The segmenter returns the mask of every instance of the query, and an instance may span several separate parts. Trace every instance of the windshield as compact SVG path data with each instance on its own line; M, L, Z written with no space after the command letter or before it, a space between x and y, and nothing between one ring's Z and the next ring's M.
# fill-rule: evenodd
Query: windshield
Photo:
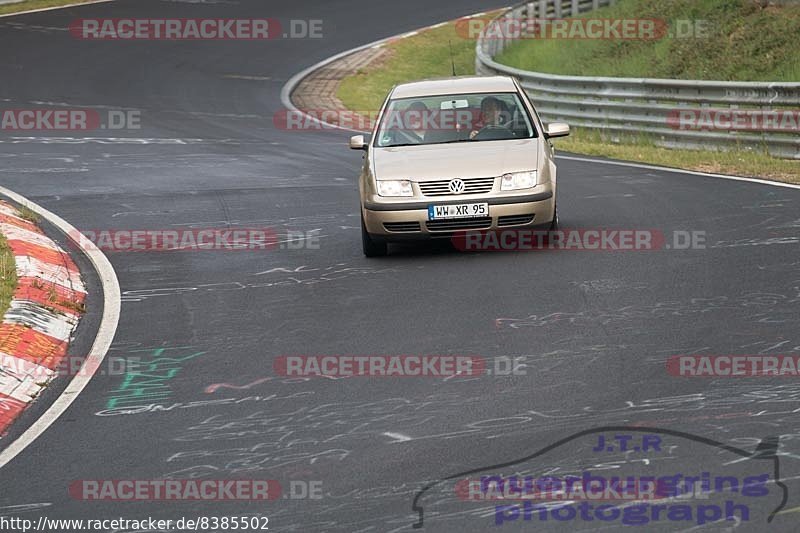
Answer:
M381 147L402 146L528 138L537 137L529 116L516 93L478 93L474 94L444 95L390 100L382 117L374 146Z

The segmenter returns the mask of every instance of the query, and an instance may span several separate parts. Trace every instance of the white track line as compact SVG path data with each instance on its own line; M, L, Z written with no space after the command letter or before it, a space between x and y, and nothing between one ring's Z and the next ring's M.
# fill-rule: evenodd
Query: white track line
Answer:
M87 238L71 225L60 217L14 192L0 186L0 193L40 215L58 228L69 238L78 243L78 247L88 258L96 270L101 281L103 293L103 313L98 331L83 367L87 371L82 371L69 384L63 392L48 409L21 435L0 453L0 469L12 460L49 428L68 408L88 384L104 359L115 335L120 313L120 289L117 277L110 263L103 253ZM83 237L79 243L74 237Z
M309 67L292 76L283 87L280 95L282 103L287 110L304 115L309 120L331 129L338 129L358 133L370 133L369 131L359 130L325 122L305 113L294 105L291 101L291 93L302 80L313 72L351 54L358 52L371 47L381 46L388 41L400 38L408 34L400 34L395 36L382 39L339 53ZM560 159L606 164L690 175L719 178L737 181L741 181L787 188L800 189L800 185L755 178L701 172L629 162L569 156L555 155ZM417 30L421 31L440 26L445 23L440 23ZM471 17L479 16L485 13L471 15Z
M755 178L701 172L637 163L580 157L560 155L556 155L556 158L560 159L605 164L654 170L659 171L718 178L762 184L789 188L800 189L800 185Z

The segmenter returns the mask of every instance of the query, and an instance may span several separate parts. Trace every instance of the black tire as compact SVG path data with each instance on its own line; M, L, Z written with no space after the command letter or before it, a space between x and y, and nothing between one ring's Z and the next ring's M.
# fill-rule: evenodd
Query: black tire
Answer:
M554 208L554 213L553 218L550 224L547 228L546 234L543 239L543 244L548 245L551 243L551 239L554 233L558 231L559 224L558 215L557 204Z
M361 222L362 244L363 254L367 257L379 257L386 256L388 252L388 244L384 241L375 241L372 237L366 230L366 229L362 214Z
M551 232L558 231L559 223L557 205L557 203L554 207L554 212L553 219L549 228L550 233Z

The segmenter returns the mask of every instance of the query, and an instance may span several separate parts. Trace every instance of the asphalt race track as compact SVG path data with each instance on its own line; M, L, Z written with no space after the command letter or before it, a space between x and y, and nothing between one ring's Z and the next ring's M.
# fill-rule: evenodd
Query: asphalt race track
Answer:
M379 39L500 5L479 0L390 2L250 0L190 1L124 0L0 19L0 104L7 108L55 106L141 110L141 130L68 135L3 133L0 139L0 182L85 230L226 227L269 227L299 231L319 230L319 249L109 253L122 289L122 318L109 356L152 358L159 347L182 360L167 382L168 395L138 403L164 408L110 409L124 376L97 376L55 425L0 471L0 515L60 518L266 516L270 531L411 531L423 506L425 531L493 531L498 520L494 503L458 501L448 476L479 477L481 472L578 472L589 467L653 474L769 475L769 495L724 497L749 507L749 522L708 520L699 530L796 531L797 513L768 514L800 507L800 388L795 378L681 378L666 372L665 359L678 354L800 354L800 190L754 183L565 159L559 163L559 206L562 228L648 229L662 232L670 245L674 231L705 232L705 248L640 251L543 251L532 253L460 253L442 245L399 246L387 258L367 259L361 253L356 179L361 155L347 148L347 131L282 131L273 126L283 84L297 72L336 53ZM324 38L263 41L79 41L63 29L78 17L265 17L323 20ZM285 354L465 354L486 358L492 371L519 357L517 374L451 378L284 379L273 372L273 359ZM80 501L67 491L75 480L275 479L285 488L321 482L321 498L281 498L275 501ZM665 443L661 451L592 452L596 434L535 453L577 433L607 426L636 426ZM517 517L508 509L500 531L620 529L619 521ZM649 530L691 530L698 521L662 518ZM788 498L784 504L772 465L778 462Z

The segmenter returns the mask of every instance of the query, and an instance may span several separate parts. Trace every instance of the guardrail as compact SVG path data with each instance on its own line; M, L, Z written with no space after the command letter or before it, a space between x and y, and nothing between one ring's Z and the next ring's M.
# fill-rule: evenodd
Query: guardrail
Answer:
M481 32L476 48L476 73L483 75L510 75L518 78L546 122L563 121L573 125L611 133L612 141L629 134L643 134L659 145L674 148L699 149L724 149L734 147L757 150L767 150L772 156L800 160L800 130L796 121L800 104L800 83L776 82L736 82L664 79L566 76L526 71L498 63L494 59L508 44L527 36L524 31L508 32L508 28L524 28L523 19L570 17L612 4L615 0L536 0L516 6L492 20Z

